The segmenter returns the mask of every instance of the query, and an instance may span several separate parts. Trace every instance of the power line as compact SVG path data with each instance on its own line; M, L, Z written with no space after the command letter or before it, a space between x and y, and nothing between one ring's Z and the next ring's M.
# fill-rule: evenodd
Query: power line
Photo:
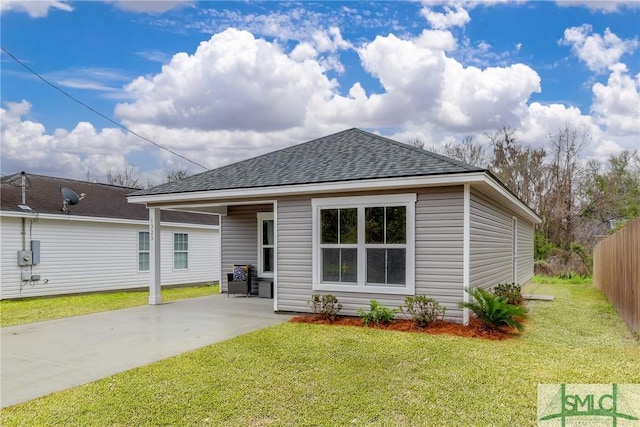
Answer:
M141 135L119 123L80 100L70 94L56 85L50 82L21 61L15 56L2 46L0 46L0 49L8 55L15 61L48 85L60 92L64 95L101 117L129 133L143 140L152 144L157 147L206 170L208 170L208 168L199 163L189 159L182 155L153 141L150 139Z

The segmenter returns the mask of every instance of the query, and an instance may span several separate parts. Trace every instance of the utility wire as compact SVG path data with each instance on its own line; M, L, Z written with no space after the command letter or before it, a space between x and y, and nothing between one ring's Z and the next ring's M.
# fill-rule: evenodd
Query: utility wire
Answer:
M189 159L182 155L153 141L146 137L141 135L119 123L102 113L96 110L82 101L76 98L56 85L50 82L24 63L2 46L0 46L0 49L8 55L15 61L23 67L32 73L41 80L48 85L60 92L64 95L96 114L129 133L143 140L152 144L157 147L206 170L208 170L208 168L199 163Z

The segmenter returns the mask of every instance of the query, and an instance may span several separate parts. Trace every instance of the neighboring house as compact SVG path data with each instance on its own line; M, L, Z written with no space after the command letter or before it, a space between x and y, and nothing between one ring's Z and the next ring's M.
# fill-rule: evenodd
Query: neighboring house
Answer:
M24 198L21 173L2 178L0 198L1 262L0 298L4 299L148 287L150 279L150 238L149 215L145 206L128 204L126 196L136 189L29 174L25 175ZM161 279L163 285L171 285L220 281L220 245L219 216L165 211L162 217L161 229L162 237L162 264ZM63 186L84 197L75 205L68 205L65 213L61 190Z
M274 282L274 311L308 312L312 294L334 294L343 304L343 314L355 315L358 308L367 308L372 298L389 307L400 306L407 295L427 295L447 306L447 318L467 322L469 311L458 308L458 303L468 298L464 288L487 287L506 282L524 283L533 276L534 255L533 250L534 226L541 219L488 171L357 129L351 129L216 169L176 182L137 192L129 196L129 202L147 204L152 219L164 208L198 210L221 213L223 291L226 291L226 276L236 264L251 264L257 276ZM158 283L151 282L150 302L160 303Z

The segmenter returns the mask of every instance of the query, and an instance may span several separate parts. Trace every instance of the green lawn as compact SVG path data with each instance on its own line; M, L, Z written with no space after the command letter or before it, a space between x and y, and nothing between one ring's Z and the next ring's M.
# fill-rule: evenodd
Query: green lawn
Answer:
M207 425L250 426L355 426L478 425L519 426L536 425L537 384L563 383L640 383L640 346L600 293L588 285L553 285L535 284L526 286L525 293L552 294L556 300L529 302L530 318L522 337L499 342L468 338L385 331L361 328L285 323L3 410L0 419L2 426L32 425L132 426L146 425L197 426Z
M0 301L0 326L4 327L15 325L87 314L96 312L126 308L148 304L148 290L134 291L99 293L80 295L32 298L21 300L6 300ZM171 301L215 294L219 294L219 286L200 285L196 286L170 288L162 289L163 301Z

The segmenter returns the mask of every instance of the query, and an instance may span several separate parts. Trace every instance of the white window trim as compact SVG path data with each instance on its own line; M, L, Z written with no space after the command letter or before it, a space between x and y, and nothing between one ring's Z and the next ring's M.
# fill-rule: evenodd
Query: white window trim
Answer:
M173 235L172 246L173 244L172 259L173 271L185 271L189 270L189 238L189 234L184 232L174 232ZM185 251L176 251L175 246L175 239L177 234L186 235L187 237L187 250ZM185 268L176 268L175 257L176 252L177 253L186 253L187 255L187 267Z
M151 238L149 230L138 230L137 235L137 271L140 273L147 273L151 270L150 254ZM147 233L149 237L149 247L150 248L145 251L141 250L140 247L140 233ZM141 253L145 253L149 255L149 268L146 270L141 270L140 267L140 255Z
M415 205L417 198L416 192L390 195L319 198L312 198L312 287L314 291L348 292L407 295L415 295ZM389 206L406 206L407 241L406 246L405 287L377 285L366 285L366 255L364 239L365 234L364 227L364 207L386 207ZM321 283L320 218L320 209L358 208L358 244L353 246L358 247L358 282L354 285Z
M275 263L275 233L276 235L274 215L273 212L257 212L257 222L258 240L257 253L258 267L257 276L261 278L274 278L274 272L264 272L264 268L263 249L265 247L274 249L274 265ZM266 220L274 221L274 244L264 246L263 243L262 222ZM275 270L275 264L274 267Z

